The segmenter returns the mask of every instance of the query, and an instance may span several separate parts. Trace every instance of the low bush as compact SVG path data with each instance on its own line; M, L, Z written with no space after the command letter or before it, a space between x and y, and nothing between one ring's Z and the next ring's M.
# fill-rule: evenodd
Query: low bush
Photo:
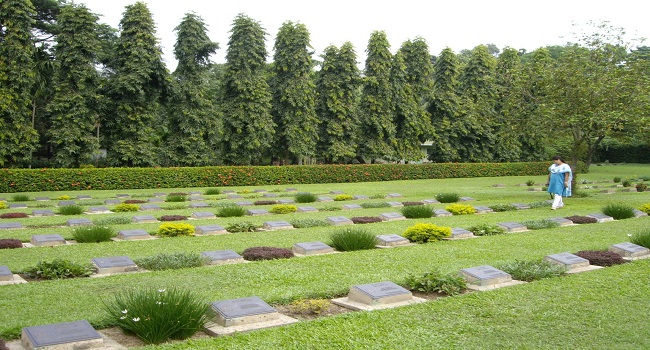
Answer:
M531 209L541 208L545 208L550 206L550 204L544 201L540 201L536 202L530 203L527 205L530 206Z
M208 188L210 189L206 189L204 192L205 195L217 195L221 194L221 190L217 188Z
M11 197L11 201L16 202L22 202L29 201L30 199L28 195L24 194L15 194Z
M277 201L273 200L259 200L261 201L256 201L252 204L257 205L272 205L277 204Z
M620 183L622 179L620 178L622 177L617 176L613 178L613 182L616 183Z
M526 226L528 229L533 230L544 229L560 227L560 223L547 219L541 219L539 220L531 220L522 222L522 225Z
M374 208L383 208L392 206L388 203L386 202L368 202L366 203L361 203L360 206L365 209Z
M467 229L477 236L491 236L495 235L504 234L507 232L505 228L498 226L500 225L486 223L482 223L470 227Z
M139 206L135 204L130 204L122 203L117 205L111 210L114 212L134 212L139 210Z
M195 232L195 229L193 225L185 223L164 223L159 226L157 233L157 235L164 237L190 236L194 236Z
M615 220L619 220L631 218L635 217L634 210L632 206L624 204L612 203L602 208L602 212L606 215L613 217Z
M458 295L467 289L467 284L464 278L455 274L443 274L436 270L434 270L418 276L412 275L407 276L405 283L408 290L418 291L428 293L437 293L449 295Z
M294 199L296 203L311 203L316 201L317 200L317 196L315 194L303 192L295 194Z
M547 278L560 276L566 273L567 269L565 266L555 264L545 261L529 261L517 260L517 261L496 266L499 269L511 275L513 279L517 280L526 281L528 282Z
M639 180L644 181L650 181L650 175L643 175L645 176L641 176L640 175Z
M0 239L0 249L9 249L22 248L23 246L21 241L17 239Z
M430 218L433 216L433 212L432 207L424 205L416 205L412 206L405 206L401 208L401 212L403 216L410 219L419 218Z
M456 193L440 193L435 196L435 198L441 203L451 203L458 202L460 198L460 195Z
M70 200L71 198L70 196L66 195L63 195L59 196L55 199L60 200Z
M369 197L371 199L382 199L386 198L386 195L381 193L377 193L379 194L375 194Z
M190 290L185 290L177 288L159 289L147 288L145 289L131 289L121 292L115 296L113 300L104 303L104 309L109 316L110 323L115 324L125 332L130 334L134 334L148 344L159 344L172 339L177 340L189 338L203 329L208 320L209 303Z
M297 207L295 205L279 204L278 205L274 205L269 211L272 213L277 214L284 214L293 213L297 211Z
M285 259L290 258L294 256L293 252L289 249L273 247L252 247L244 250L242 256L245 260L252 261L266 260Z
M170 194L166 196L165 202L185 202L186 200L186 195L176 194Z
M256 225L250 222L245 221L247 222L242 222L232 223L226 227L227 231L232 233L243 232L255 232L259 227Z
M4 201L0 201L0 209L7 209L8 207L8 206Z
M650 214L650 203L644 203L639 209L639 210L648 214Z
M330 222L326 220L312 219L299 219L301 220L296 220L290 221L293 227L297 228L301 228L318 227L330 226L331 224Z
M36 266L27 269L23 272L31 278L48 280L57 279L62 279L80 277L89 277L93 272L93 268L90 263L84 264L62 259L56 259L50 262L42 261L38 262Z
M98 226L119 225L127 224L131 224L132 223L132 219L131 217L121 216L116 216L114 217L109 217L101 218L93 220L93 223Z
M175 252L177 253L162 253L147 257L136 259L134 261L138 267L148 270L165 270L198 267L203 265L207 262L207 258L198 253Z
M489 207L494 211L497 212L513 211L517 209L515 206L508 204L496 204Z
M73 239L78 243L90 243L105 242L109 241L116 236L116 232L113 228L104 226L91 226L89 227L79 227L74 229L73 234Z
M351 195L347 194L338 194L333 198L335 202L336 201L345 201L354 199L355 198Z
M216 214L217 216L222 217L240 217L245 215L247 210L243 207L237 206L226 206L228 207L223 207L218 210Z
M588 260L591 265L601 266L605 267L622 264L626 262L620 255L613 252L607 251L587 250L589 251L579 251L574 254L578 256Z
M377 217L352 217L351 220L355 224L365 224L381 222L382 220L381 218Z
M647 190L648 186L647 184L643 183L639 183L635 185L635 187L637 190L637 192L645 192Z
M330 234L330 246L340 251L352 251L370 249L374 249L377 243L375 235L367 230L359 228L342 228Z
M13 213L8 213L0 214L0 219L23 218L25 218L29 217L29 215L25 213L15 212L11 212Z
M644 229L633 234L630 241L635 244L648 248L650 248L650 229Z
M128 204L141 204L146 203L148 202L144 200L134 199L127 199L129 200L124 200L123 203Z
M402 235L404 237L408 239L412 242L419 243L424 243L436 241L446 238L451 237L451 228L449 227L438 226L434 224L424 223L419 223L406 229Z
M567 219L571 221L575 224L589 224L596 223L599 221L595 218L584 216L570 216L564 218Z
M620 183L624 186L622 187L630 187L632 185L632 181L629 179L625 179Z
M185 220L189 217L182 215L163 215L160 217L160 221L180 221Z
M80 206L76 205L66 205L58 208L57 213L60 215L77 215L82 214L84 209Z
M534 186L535 185L535 181L533 180L527 180L526 183L527 186L530 187Z
M445 209L450 212L454 215L464 215L475 214L476 210L473 206L469 205L461 204L453 204L446 206Z
M330 206L326 206L319 208L319 211L341 211L342 209L342 207L333 205L328 205Z
M319 315L326 312L330 310L332 304L329 300L325 299L302 299L293 301L289 306L289 308L292 312L300 314L313 315Z
M424 202L414 201L405 201L407 202L402 202L403 206L415 206L424 205Z

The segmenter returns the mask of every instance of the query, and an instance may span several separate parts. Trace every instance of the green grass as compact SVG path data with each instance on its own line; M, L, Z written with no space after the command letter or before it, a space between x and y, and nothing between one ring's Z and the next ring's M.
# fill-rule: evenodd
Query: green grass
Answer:
M433 215L433 211L431 206L425 205L416 205L412 206L406 206L401 208L401 212L404 217L412 219L419 218L431 218Z
M107 242L111 240L111 238L115 237L117 233L113 228L104 226L91 226L89 227L83 227L75 228L73 232L73 236L74 240L78 243L90 243Z
M76 205L67 205L59 207L59 208L57 212L59 215L78 215L83 213L83 207Z
M376 235L366 229L349 227L351 228L345 228L339 229L331 234L329 240L329 245L339 251L355 251L375 248L376 244Z
M646 228L645 228L634 233L632 236L630 241L635 244L648 248L650 248L650 229Z

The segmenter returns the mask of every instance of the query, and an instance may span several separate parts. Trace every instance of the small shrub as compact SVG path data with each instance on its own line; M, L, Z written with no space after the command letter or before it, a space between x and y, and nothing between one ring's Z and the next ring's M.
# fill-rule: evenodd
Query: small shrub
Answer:
M317 200L317 196L315 194L302 192L304 193L299 193L295 194L294 199L296 203L311 203L316 201Z
M504 234L507 232L505 229L495 224L482 223L484 224L478 224L468 228L474 235L479 236L490 236Z
M185 290L176 288L160 289L147 288L145 289L123 291L116 295L113 300L104 303L104 310L108 313L111 323L115 324L125 332L134 334L148 344L160 344L171 339L178 340L189 338L204 328L208 320L209 303L190 290Z
M175 194L170 194L166 196L165 202L184 202L186 201L186 197L185 195Z
M460 195L456 193L440 193L435 196L435 198L441 203L451 203L458 202L460 198Z
M124 200L123 203L128 204L141 204L146 203L148 202L144 200L134 199L127 199L129 200Z
M575 224L589 224L596 223L599 221L595 218L584 216L570 216L564 218L567 219L571 221Z
M73 262L69 260L60 259L56 259L51 262L41 261L35 266L25 270L25 274L31 278L48 280L81 277L87 277L93 273L93 269L90 263L85 264Z
M476 210L473 206L469 205L461 204L453 204L446 206L445 209L450 212L454 215L464 215L475 214Z
M345 201L354 199L355 198L351 195L347 194L338 194L333 198L335 202L336 201Z
M643 175L645 176L641 176L640 175L639 180L644 181L650 181L650 175Z
M542 208L544 208L549 207L549 203L548 203L544 201L539 201L537 202L529 203L528 206L530 206L531 209Z
M527 180L526 183L527 186L530 187L534 186L535 185L535 181L533 180Z
M377 217L352 217L351 220L355 224L366 224L380 222L382 221L381 218Z
M616 220L626 219L635 217L634 208L631 206L623 204L608 204L601 210L604 214L612 217Z
M187 218L187 216L179 215L164 215L160 217L160 221L179 221L186 220Z
M330 222L326 220L312 219L303 219L299 220L294 220L290 222L294 228L300 228L319 227L330 226L331 224Z
M629 179L624 179L622 182L623 187L630 187L632 184L631 180Z
M100 226L92 226L88 227L80 227L76 228L73 232L73 238L76 242L81 243L90 243L105 242L109 241L116 236L115 230L110 227Z
M516 207L512 205L508 204L496 204L489 207L494 211L497 212L513 211L516 210Z
M30 199L28 195L24 194L16 194L11 197L11 201L16 202L22 202L29 201Z
M190 224L184 223L165 223L160 225L158 230L157 235L165 237L190 236L194 236L195 230L194 226Z
M451 228L449 227L438 226L433 224L425 223L419 223L408 228L404 232L402 236L408 239L412 242L419 243L424 243L436 241L446 238L451 236Z
M75 205L66 205L58 208L58 214L63 215L78 215L83 213L83 209L81 206Z
M635 185L635 187L637 190L637 192L645 192L647 190L648 186L647 184L643 183L639 183Z
M574 254L588 260L591 265L601 266L605 267L622 264L626 262L621 256L613 252L607 251L596 251L593 250L589 251L580 251Z
M563 275L568 269L564 266L555 264L545 261L527 261L517 260L517 261L500 265L497 268L511 275L513 279L529 282L546 278L555 277Z
M352 251L370 249L376 248L376 236L372 233L364 229L358 228L344 228L333 232L330 236L330 246L340 251Z
M111 210L114 212L134 212L139 210L139 206L135 204L130 204L122 203L117 205Z
M241 232L255 232L258 228L259 227L250 222L239 222L237 223L233 223L227 226L226 229L227 231L232 233Z
M371 199L382 199L386 198L386 195L385 194L377 193L379 194L375 194L369 197Z
M0 201L0 209L7 209L8 207L8 206L4 201Z
M392 206L388 203L384 202L376 202L372 203L368 202L369 203L361 203L360 206L365 209L374 208L383 208Z
M275 205L270 209L270 213L281 214L293 213L297 211L297 207L295 205L277 204L279 205Z
M205 195L217 195L221 194L221 193L220 189L216 188L208 188L210 189L206 189L204 192Z
M122 217L119 216L115 217L109 217L93 220L93 223L98 226L120 225L127 224L131 224L132 222L132 218L130 217Z
M319 315L330 310L332 304L329 300L325 299L301 299L293 302L289 305L289 309L294 313L310 315Z
M429 272L427 272L419 276L411 275L407 276L405 283L408 289L428 293L437 293L449 295L458 295L467 289L467 284L464 278L455 274L443 274L436 270Z
M273 247L252 247L244 250L242 255L245 260L253 261L264 260L285 259L290 258L294 256L293 252L289 249Z
M650 229L645 229L634 233L631 237L630 242L648 248L650 248Z
M411 219L418 218L431 218L433 215L433 211L430 206L422 205L417 205L413 206L404 206L401 210L402 215L407 218Z
M614 176L614 182L618 183L621 182L621 177L619 176Z
M277 204L277 201L273 200L259 200L261 201L256 201L252 204L257 205L272 205Z
M538 220L531 220L522 222L522 225L526 226L528 229L533 230L543 229L554 228L558 227L561 225L559 223L551 220L545 219L542 219Z
M326 206L319 208L319 211L340 211L343 209L339 206L335 206L329 205L331 206Z
M17 239L0 239L0 249L9 249L22 248L23 246L21 241Z
M29 215L25 213L15 212L11 213L8 213L0 214L0 218L3 219L20 218L24 218L29 217Z
M639 209L639 210L648 214L650 214L650 203L644 203Z
M407 202L402 202L403 206L415 206L424 205L424 202L414 201L405 201Z
M198 267L204 265L208 259L197 253L175 252L177 253L162 253L147 257L133 260L138 266L148 270L165 270Z
M70 196L66 195L62 195L56 198L58 200L70 200L71 198Z
M223 207L218 210L216 214L217 216L222 217L240 217L245 215L247 210L243 207L237 206L226 206L228 207Z

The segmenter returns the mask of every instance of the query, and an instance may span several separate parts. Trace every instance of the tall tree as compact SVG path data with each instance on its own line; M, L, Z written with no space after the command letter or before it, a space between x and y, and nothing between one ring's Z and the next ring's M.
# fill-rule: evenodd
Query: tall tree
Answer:
M53 160L55 165L61 167L77 167L82 164L91 162L92 158L97 152L99 144L95 130L100 117L97 109L99 76L95 68L96 54L100 46L99 39L95 30L97 23L98 17L90 12L84 5L66 5L61 12L58 21L60 27L55 52L57 59L55 67L54 83L55 93L54 98L48 108L51 115L51 125L48 132L49 140L53 150Z
M33 66L33 43L31 33L33 22L34 8L29 0L0 1L0 165L6 166L21 165L29 161L32 152L35 148L38 141L38 136L31 123L31 100L30 91L34 83L35 74Z
M157 149L158 135L155 127L161 124L159 118L161 100L168 92L169 77L161 56L161 52L155 34L155 27L151 13L144 3L138 2L127 6L120 24L120 36L118 40L115 60L108 93L113 102L113 113L106 119L106 128L109 132L107 146L109 159L114 165L129 166L151 166L157 164Z
M297 159L298 164L302 164L305 157L314 157L316 153L316 147L319 136L318 129L319 120L316 115L316 90L314 82L312 52L310 48L310 35L305 25L288 21L282 25L277 35L274 47L275 52L273 69L274 75L271 81L271 87L273 94L273 115L277 128L275 141L274 154L276 158L283 159L290 157Z
M494 132L497 139L493 155L495 161L518 161L521 157L521 145L522 133L528 129L526 125L521 125L521 106L523 106L522 94L523 74L518 50L512 48L506 47L498 57L495 73L495 82L496 92L494 128Z
M221 129L221 120L215 105L214 99L210 92L209 79L209 70L211 65L210 56L215 53L219 45L208 38L206 26L202 18L193 13L187 13L176 29L177 39L174 49L174 54L177 60L178 64L173 76L176 87L172 97L169 109L168 134L165 144L170 150L172 164L187 166L207 165L214 164L218 161L218 151Z
M358 90L361 83L360 71L357 67L357 56L353 46L350 42L346 42L339 49L334 46L329 46L324 50L322 65L317 77L317 88L319 99L317 110L318 114L322 121L320 129L319 155L328 163L344 163L354 158L356 154L358 121L357 109L358 103Z
M222 94L224 115L224 157L227 163L234 164L259 164L262 156L269 150L275 131L275 124L271 115L272 98L265 71L265 62L267 55L265 43L266 32L258 22L243 14L239 14L233 22L227 50Z
M379 158L388 159L394 159L396 146L396 140L395 135L396 129L393 117L393 90L390 79L390 72L392 64L392 56L390 52L390 45L384 31L376 31L371 34L366 52L367 56L364 72L363 87L360 105L360 141L358 152L360 160L368 159L372 161Z

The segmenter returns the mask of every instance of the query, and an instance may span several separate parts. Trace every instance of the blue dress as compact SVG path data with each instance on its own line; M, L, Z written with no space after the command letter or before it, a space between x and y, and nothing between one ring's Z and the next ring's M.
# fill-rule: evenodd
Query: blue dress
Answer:
M572 174L570 166L567 164L558 165L554 164L549 167L550 177L548 189L547 191L552 194L558 194L564 197L571 197L571 188ZM564 186L565 178L565 173L569 173L569 183L567 187Z

